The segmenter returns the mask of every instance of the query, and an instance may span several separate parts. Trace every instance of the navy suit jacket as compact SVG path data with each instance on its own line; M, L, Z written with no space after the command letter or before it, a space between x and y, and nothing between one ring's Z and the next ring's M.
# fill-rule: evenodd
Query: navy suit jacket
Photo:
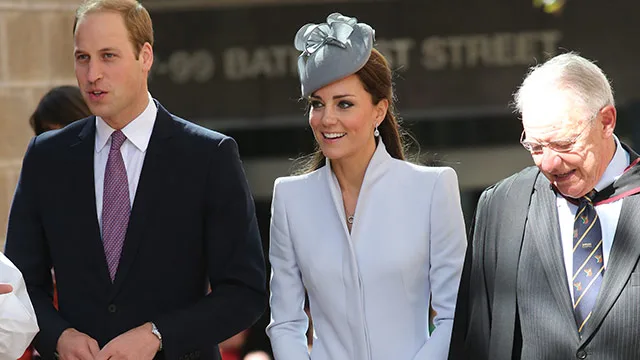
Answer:
M118 271L113 284L109 275L96 213L94 173L95 116L75 122L63 129L35 137L29 144L10 214L5 253L23 273L41 330L35 340L36 349L47 359L53 358L59 336L67 328L72 327L96 339L101 347L120 334L152 320L163 336L163 350L155 359L220 359L218 343L252 325L262 314L266 305L265 266L253 201L241 164L236 143L232 138L203 128L172 115L158 103L158 112L140 177ZM51 266L55 270L59 300L59 311L52 306ZM205 289L208 280L212 290L207 296Z

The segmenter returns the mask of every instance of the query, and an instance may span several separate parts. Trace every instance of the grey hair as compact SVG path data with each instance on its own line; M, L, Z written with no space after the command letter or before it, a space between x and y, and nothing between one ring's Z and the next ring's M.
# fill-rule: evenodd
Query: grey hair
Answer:
M610 83L603 71L591 61L573 52L569 52L554 57L542 64L531 67L522 84L514 95L514 105L517 112L521 114L528 103L533 103L543 94L551 93L566 97L575 111L579 112L583 117L594 117L602 107L609 105L614 105L613 91Z

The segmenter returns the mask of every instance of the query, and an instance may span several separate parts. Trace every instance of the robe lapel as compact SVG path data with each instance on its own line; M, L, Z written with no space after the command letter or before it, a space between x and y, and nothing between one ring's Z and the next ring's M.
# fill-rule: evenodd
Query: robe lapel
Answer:
M640 195L626 197L623 202L618 223L615 234L610 256L608 260L603 280L592 315L584 328L581 342L583 343L593 336L596 330L600 325L622 291L625 287L640 257L640 241L638 241L638 234L640 234L640 224L637 219L640 219Z
M535 186L535 191L532 200L529 217L531 224L528 228L532 232L531 237L534 241L537 249L539 253L546 277L552 292L560 309L563 309L561 316L575 328L575 323L564 263L563 254L561 244L560 228L558 218L556 196L552 189L548 180L543 176L539 176Z

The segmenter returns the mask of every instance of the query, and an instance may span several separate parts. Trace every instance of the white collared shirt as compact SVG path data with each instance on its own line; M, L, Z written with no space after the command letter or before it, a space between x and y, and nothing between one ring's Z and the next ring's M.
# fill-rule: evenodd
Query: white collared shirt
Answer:
M574 220L578 207L568 201L561 195L557 193L557 205L565 267L569 287L573 301L573 247L573 232ZM602 243L604 267L606 268L616 229L621 210L623 198L609 203L595 206L601 224L603 245ZM595 187L595 191L600 191L611 184L620 177L630 162L629 154L622 147L618 138L613 135L617 145L615 153L603 175Z
M148 94L149 102L144 111L136 118L128 124L121 130L127 138L120 149L123 159L127 175L129 187L130 201L132 205L134 200L145 156L155 122L157 113L157 107L150 94ZM96 116L96 132L94 158L94 177L95 185L96 207L99 225L102 232L102 217L103 197L105 170L109 154L109 150L111 145L111 135L115 130L108 125L102 118Z

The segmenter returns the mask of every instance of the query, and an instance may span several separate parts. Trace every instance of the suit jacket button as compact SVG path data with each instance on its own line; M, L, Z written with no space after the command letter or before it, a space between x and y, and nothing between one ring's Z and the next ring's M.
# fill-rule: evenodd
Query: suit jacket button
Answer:
M109 313L115 313L117 310L117 308L115 304L110 304L107 309Z
M587 352L583 350L579 350L576 354L576 357L579 359L583 359L587 358Z

